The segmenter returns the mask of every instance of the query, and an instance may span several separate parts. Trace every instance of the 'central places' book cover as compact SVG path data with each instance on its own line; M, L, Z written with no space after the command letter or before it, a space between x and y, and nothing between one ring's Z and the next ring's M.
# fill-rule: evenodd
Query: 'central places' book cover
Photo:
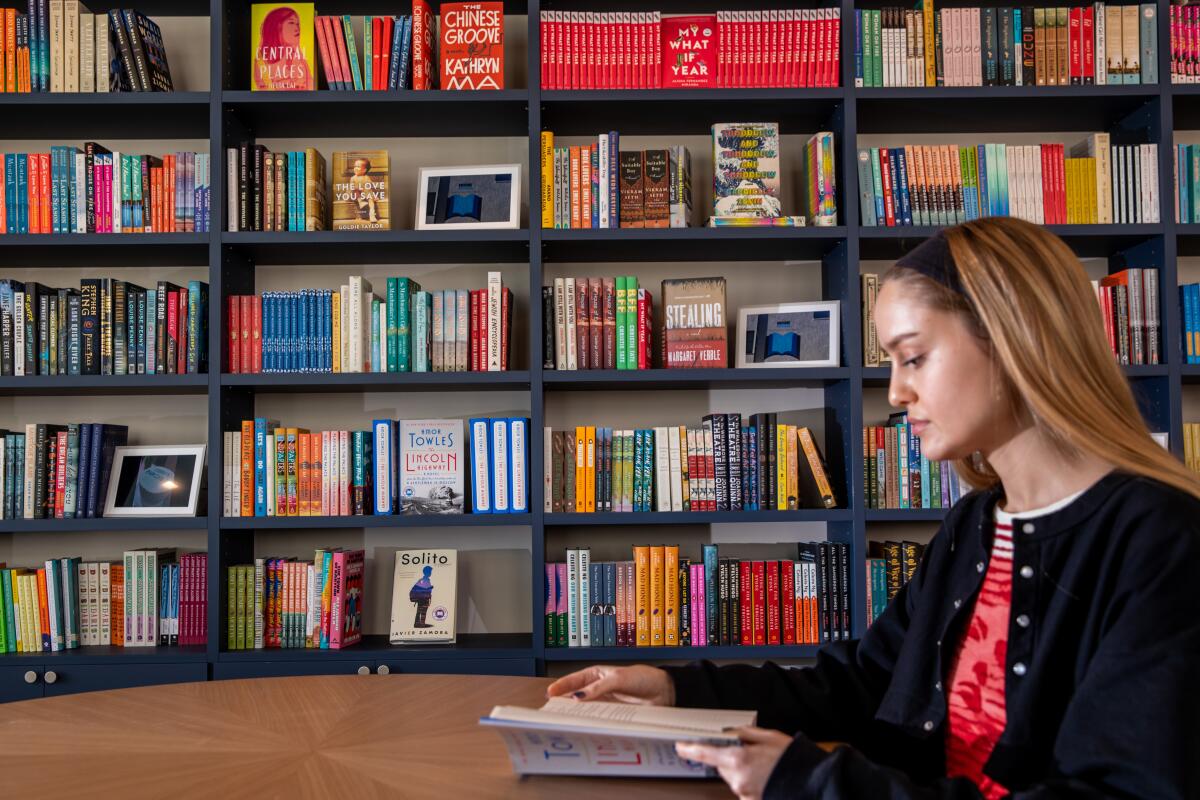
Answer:
M402 550L396 552L390 633L390 642L394 644L415 643L452 643L456 641L456 585L457 551L452 549L432 550Z
M400 481L400 495L401 513L414 515L461 514L464 510L464 461L463 422L459 419L435 419L431 420L401 420L399 433Z
M313 3L259 3L251 6L251 46L252 72L251 89L255 91L302 91L315 89L315 64L314 31L315 8Z
M389 153L383 150L333 152L333 203L332 226L334 230L390 230Z

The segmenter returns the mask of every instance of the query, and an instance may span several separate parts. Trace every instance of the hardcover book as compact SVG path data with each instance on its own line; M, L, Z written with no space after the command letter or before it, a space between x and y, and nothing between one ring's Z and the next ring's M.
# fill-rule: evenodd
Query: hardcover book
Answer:
M719 47L716 14L663 18L661 25L662 72L661 77L662 88L711 88L717 86L717 56Z
M670 279L662 281L662 290L664 321L663 332L663 363L665 368L724 367L728 365L728 340L725 304L726 300L726 283L723 277L689 279Z
M364 567L365 555L363 550L337 551L332 554L330 579L331 587L331 607L329 649L340 649L358 643L362 636L362 618L364 598Z
M389 171L388 152L383 150L365 151L333 152L333 201L332 226L334 230L390 230Z
M399 437L401 513L418 515L463 514L464 496L463 458L464 454L462 419L442 419L438 420L401 420Z
M396 552L390 631L389 641L393 644L422 643L452 643L456 641L456 599L457 551L452 549L433 550L402 550Z
M448 90L498 90L504 88L504 15L502 2L457 2L441 4L439 29L441 88Z
M314 3L256 3L251 6L251 65L252 71L251 90L256 91L305 91L315 89Z
M782 217L780 189L779 123L762 123L719 123L712 126L714 173L714 215L728 217Z

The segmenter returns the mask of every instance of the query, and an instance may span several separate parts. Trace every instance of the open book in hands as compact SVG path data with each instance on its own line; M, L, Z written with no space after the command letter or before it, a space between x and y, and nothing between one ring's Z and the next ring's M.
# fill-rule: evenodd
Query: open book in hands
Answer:
M652 706L596 701L584 702L556 696L539 709L497 705L480 723L495 728L505 741L516 773L523 774L587 775L620 775L650 777L707 777L716 775L712 768L677 757L673 744L679 740L731 746L740 745L734 728L756 724L756 712Z

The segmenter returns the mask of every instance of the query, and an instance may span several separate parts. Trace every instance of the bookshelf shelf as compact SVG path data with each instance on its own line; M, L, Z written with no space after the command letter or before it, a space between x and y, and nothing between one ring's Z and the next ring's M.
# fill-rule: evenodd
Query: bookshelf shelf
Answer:
M728 659L735 660L785 658L791 659L815 657L818 647L814 645L767 645L751 646L732 645L728 646L644 647L547 647L544 658L548 661L585 661L595 663L614 661L645 661L715 659Z
M386 92L345 91L277 92L227 91L222 94L222 105L240 121L252 127L259 138L308 136L313 137L342 136L347 118L354 118L358 136L417 137L444 136L526 136L529 92L520 88L490 92L441 91L423 92L406 91ZM354 14L365 13L357 5Z
M27 395L84 395L193 394L207 394L209 381L206 374L184 375L79 375L0 377L0 396Z
M547 513L543 515L543 523L547 526L583 526L594 525L617 526L733 524L851 521L853 514L850 509L802 509L789 511L756 511L682 512L604 512L582 513Z
M222 374L221 385L227 387L252 388L257 393L285 392L426 391L457 391L462 390L485 391L513 391L528 390L530 383L530 373L526 371L507 371L503 372L403 373L349 373Z
M713 389L750 388L774 386L819 386L849 379L849 368L774 369L718 368L714 369L675 369L543 371L542 381L546 389L557 391L629 388L652 389Z
M1182 382L1188 384L1195 384L1200 383L1200 364L1180 364L1180 373Z
M80 140L170 138L208 139L210 99L209 92L124 92L108 93L0 94L0 114L5 120L5 138L34 138L53 137L56 142L75 138Z
M541 231L544 262L705 261L754 260L819 260L845 240L847 232L845 227L813 227L714 228L612 229L589 229L581 230L547 229Z
M77 665L109 664L120 665L143 664L202 663L208 660L207 648L203 646L119 647L108 645L94 645L53 652L29 653L7 653L0 656L0 667L41 664L56 669Z
M386 635L367 635L357 644L342 650L300 648L249 650L221 650L218 657L222 661L352 660L365 658L420 662L424 660L529 658L532 638L529 633L500 633L496 634L461 634L456 643L440 645L391 645Z
M209 235L204 233L131 233L127 234L0 234L0 262L30 267L163 267L186 266L207 267L209 260Z
M864 509L865 521L869 523L876 522L908 522L941 521L947 513L947 509L932 509L921 508L917 509Z
M1049 225L1044 227L1065 240L1080 257L1108 257L1163 234L1163 224L1148 224L1096 225ZM903 227L862 227L857 232L860 244L860 251L862 259L896 259L927 237L935 233L939 228L922 226Z
M521 263L529 261L530 238L527 230L436 231L395 230L379 232L329 231L261 233L220 233L222 243L238 250L260 265L358 265L372 263Z
M222 517L219 524L222 530L240 530L244 531L290 529L378 528L473 527L528 526L532 524L532 514L456 514L450 515L378 515L300 517Z
M139 517L117 518L63 519L25 519L0 521L0 533L81 533L104 532L161 531L205 531L209 528L207 517Z

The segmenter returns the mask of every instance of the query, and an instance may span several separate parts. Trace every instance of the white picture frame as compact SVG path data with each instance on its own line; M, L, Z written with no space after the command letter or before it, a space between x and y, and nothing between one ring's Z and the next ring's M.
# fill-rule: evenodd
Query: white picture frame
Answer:
M771 368L811 368L840 366L840 303L836 301L810 301L743 307L738 309L735 345L735 367L744 369ZM756 318L756 330L762 330L757 319L768 315L809 314L827 313L828 325L826 340L827 347L822 347L821 357L791 358L768 354L764 359L762 347L757 340L761 333L756 333L754 343L748 339L751 318ZM798 342L794 352L802 353L803 349ZM755 352L747 352L755 348Z
M494 165L443 167L420 167L418 178L415 230L467 230L490 229L518 229L520 225L520 208L521 164L500 164ZM438 193L430 183L431 179L483 177L505 176L509 183L506 218L466 222L430 222L429 204L431 200L437 201ZM478 209L487 214L485 201L481 201Z
M104 508L104 517L195 517L204 473L206 444L190 445L138 446L120 446L115 448ZM178 484L181 479L186 480L186 485L169 487L167 491L156 491L146 481L159 481L162 486L168 481Z

